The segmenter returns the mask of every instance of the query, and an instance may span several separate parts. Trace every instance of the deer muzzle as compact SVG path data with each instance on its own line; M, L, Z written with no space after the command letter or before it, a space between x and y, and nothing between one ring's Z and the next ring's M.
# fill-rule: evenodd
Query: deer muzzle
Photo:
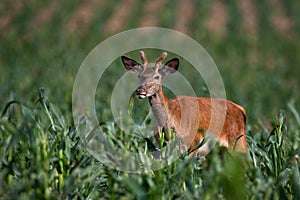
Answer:
M138 98L142 99L146 97L147 95L147 93L144 87L142 86L141 86L137 88L135 92L138 97Z

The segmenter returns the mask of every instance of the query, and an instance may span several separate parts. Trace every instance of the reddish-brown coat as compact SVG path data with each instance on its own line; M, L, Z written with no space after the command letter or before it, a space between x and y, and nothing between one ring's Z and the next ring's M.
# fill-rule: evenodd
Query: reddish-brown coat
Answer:
M230 148L234 148L241 152L248 153L246 138L246 113L243 107L225 99L215 98L210 98L183 96L178 96L173 99L168 99L164 94L162 87L162 80L165 75L173 73L177 71L179 64L179 58L170 59L161 69L160 66L167 55L165 51L157 60L154 68L147 68L148 61L143 51L141 51L140 55L144 65L122 55L122 61L126 69L139 75L140 82L140 86L136 89L136 93L139 98L144 98L148 97L155 120L156 125L154 132L155 138L159 143L159 133L162 129L169 134L165 139L168 140L171 136L172 129L175 130L176 136L182 141L182 150L190 149L194 150L202 140L205 134L209 133L213 135L202 147L192 152L190 156L203 155L207 155L210 149L210 141L218 141L220 145Z
M164 129L169 130L174 129L177 135L190 149L194 149L201 141L204 137L204 131L210 131L217 140L221 146L232 148L235 146L235 150L246 153L248 152L246 137L246 112L244 108L230 101L219 98L192 97L186 96L179 96L169 100L163 93L161 88L159 93L164 96L164 103L167 109L169 119ZM212 121L212 114L213 110L220 111L220 115L214 115L214 121ZM219 119L225 122L215 126L216 122L214 122ZM197 150L193 155L198 154Z

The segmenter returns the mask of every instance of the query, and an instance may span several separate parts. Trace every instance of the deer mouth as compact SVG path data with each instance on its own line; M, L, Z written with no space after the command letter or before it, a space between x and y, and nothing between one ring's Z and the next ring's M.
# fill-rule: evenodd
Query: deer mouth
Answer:
M135 92L136 96L140 99L143 99L147 97L153 96L156 92L156 85L145 85L138 87Z
M136 96L140 99L143 99L147 97L146 95L142 95L140 94Z
M136 91L136 95L139 99L143 99L147 97L147 93L144 91Z

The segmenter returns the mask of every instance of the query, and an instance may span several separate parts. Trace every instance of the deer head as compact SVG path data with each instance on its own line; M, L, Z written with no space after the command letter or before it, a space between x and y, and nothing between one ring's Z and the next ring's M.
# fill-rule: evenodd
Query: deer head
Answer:
M140 85L136 90L135 92L137 96L141 99L155 95L160 89L162 84L162 80L165 75L176 72L178 68L179 64L179 60L178 58L174 58L168 61L165 65L161 67L162 62L163 62L167 55L165 51L157 60L154 67L152 67L148 68L148 62L144 52L140 50L140 55L143 62L143 64L141 64L136 61L125 56L122 56L121 59L126 69L131 72L134 73L138 74Z

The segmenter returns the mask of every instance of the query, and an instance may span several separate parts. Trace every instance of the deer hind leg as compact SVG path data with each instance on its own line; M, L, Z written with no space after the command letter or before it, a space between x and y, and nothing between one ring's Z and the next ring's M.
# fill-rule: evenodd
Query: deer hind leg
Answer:
M206 150L208 146L206 148L205 144L200 147L201 143L203 142L204 136L203 132L200 130L198 130L197 133L194 138L190 145L189 150L190 151L191 151L189 155L191 157L195 157L200 155L201 156L205 156L207 151L208 150Z
M247 143L247 139L245 134L241 134L236 140L235 143L235 149L240 152L247 153L248 153Z

